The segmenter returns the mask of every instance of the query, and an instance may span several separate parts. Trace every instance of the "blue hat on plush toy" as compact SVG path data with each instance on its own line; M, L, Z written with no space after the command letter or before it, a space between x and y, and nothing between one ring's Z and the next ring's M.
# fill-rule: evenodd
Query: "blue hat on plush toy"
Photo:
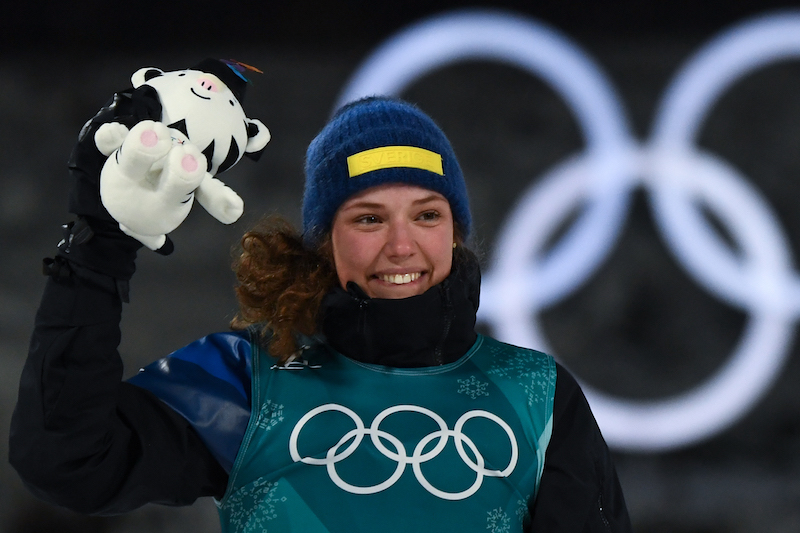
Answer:
M441 129L425 114L415 106L396 99L372 97L351 103L341 108L311 143L307 149L305 172L306 178L302 212L304 239L309 245L315 245L321 236L331 229L332 220L340 205L351 196L373 186L389 183L404 183L418 186L438 192L448 200L455 220L464 239L470 234L471 217L467 192L461 170L451 145Z

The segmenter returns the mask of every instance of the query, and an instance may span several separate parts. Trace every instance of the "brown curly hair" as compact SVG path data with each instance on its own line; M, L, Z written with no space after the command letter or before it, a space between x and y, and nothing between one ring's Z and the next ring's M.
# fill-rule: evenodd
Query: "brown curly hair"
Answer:
M316 331L318 311L323 298L338 282L334 267L330 234L324 237L317 249L309 249L303 245L302 237L289 222L278 216L267 216L241 238L239 254L234 260L233 268L238 284L235 290L239 304L239 312L231 323L231 328L241 330L255 324L261 324L263 333L270 332L268 350L283 364L298 350L295 333L310 335Z

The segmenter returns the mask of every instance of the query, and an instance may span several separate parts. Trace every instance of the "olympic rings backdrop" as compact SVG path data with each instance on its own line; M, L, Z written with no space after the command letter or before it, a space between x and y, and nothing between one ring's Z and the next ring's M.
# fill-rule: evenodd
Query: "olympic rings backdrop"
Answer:
M633 136L624 103L600 66L569 37L536 20L497 12L467 11L450 13L421 21L386 40L368 56L344 87L337 106L362 96L376 94L397 95L427 73L461 61L480 59L513 65L547 82L572 110L585 138L585 148L536 177L510 212L493 247L490 268L484 275L479 320L490 325L500 340L552 353L539 319L542 310L572 294L607 259L624 225L633 189L642 188L647 192L659 231L679 264L698 285L748 316L740 339L726 360L710 377L690 390L665 398L637 402L582 384L609 445L621 450L654 451L678 448L710 438L742 418L770 388L786 363L800 311L800 283L786 236L772 208L747 177L717 155L697 147L697 134L711 106L735 83L759 68L780 60L800 58L800 12L786 12L753 19L724 31L694 53L669 83L655 112L649 137L642 141ZM737 251L720 238L700 211L710 209L734 239ZM544 247L559 226L577 208L581 215L551 248Z

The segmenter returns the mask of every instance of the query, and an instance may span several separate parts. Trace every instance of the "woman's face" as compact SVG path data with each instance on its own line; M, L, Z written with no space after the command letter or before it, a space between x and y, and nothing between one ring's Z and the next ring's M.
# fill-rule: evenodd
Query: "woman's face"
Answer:
M370 297L388 299L404 298L420 294L442 281L449 275L452 265L454 234L453 218L449 203L441 194L417 186L402 184L386 184L367 189L351 197L342 204L333 219L332 232L332 243L334 262L339 281L343 288L349 280L357 283Z

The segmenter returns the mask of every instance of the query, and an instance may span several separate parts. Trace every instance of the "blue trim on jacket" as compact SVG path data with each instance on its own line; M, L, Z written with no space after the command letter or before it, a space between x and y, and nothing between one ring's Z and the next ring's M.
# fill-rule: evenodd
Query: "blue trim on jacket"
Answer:
M250 335L245 331L210 334L141 369L137 375L129 379L129 383L150 391L186 419L195 429L226 472L230 472L250 418L251 406L250 387L252 376Z

